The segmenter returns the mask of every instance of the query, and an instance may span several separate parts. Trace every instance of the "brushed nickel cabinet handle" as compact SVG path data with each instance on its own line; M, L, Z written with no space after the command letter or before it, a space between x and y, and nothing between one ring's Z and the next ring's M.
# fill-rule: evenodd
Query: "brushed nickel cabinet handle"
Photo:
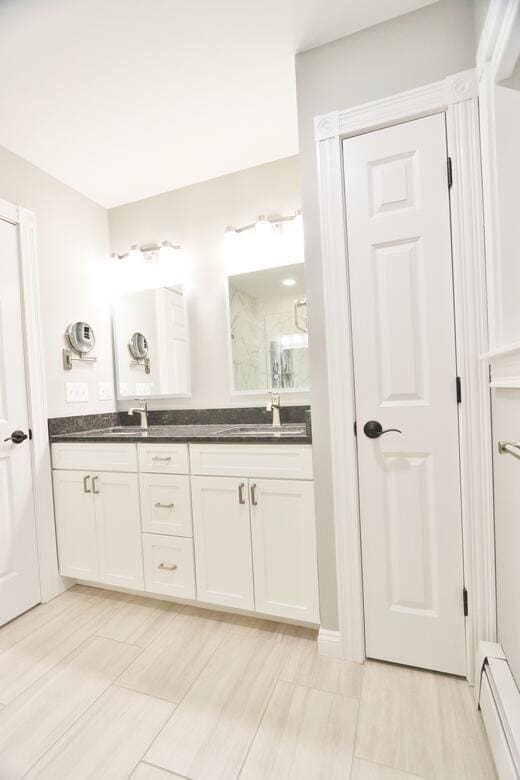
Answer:
M85 475L87 476L83 477L83 485L84 493L89 493L93 492L88 488L88 482L90 479L90 475Z
M251 486L251 502L253 506L257 506L258 505L256 491L256 487L257 487L255 483L254 482Z
M162 502L158 502L154 504L156 508L164 508L169 509L174 508L174 503L166 504L160 503Z
M179 567L175 564L166 562L160 562L162 563L158 564L158 568L164 570L173 571L177 569Z
M243 505L244 504L246 503L245 499L244 494L245 483L243 482L239 484L238 488L239 500L239 504Z
M92 493L97 495L100 491L95 489L96 487L96 482L99 478L98 476L94 476L92 479Z
M153 456L152 459L154 461L163 461L168 462L172 460L172 457L170 456L165 457Z

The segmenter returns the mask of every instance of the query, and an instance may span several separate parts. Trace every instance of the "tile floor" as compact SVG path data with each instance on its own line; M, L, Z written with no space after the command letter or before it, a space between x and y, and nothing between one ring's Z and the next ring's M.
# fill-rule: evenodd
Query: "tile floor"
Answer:
M170 780L186 778L193 780L349 780L484 780L495 776L481 721L466 683L458 679L375 662L362 666L318 656L314 631L78 586L46 605L39 606L0 629L0 780L46 778L50 780Z

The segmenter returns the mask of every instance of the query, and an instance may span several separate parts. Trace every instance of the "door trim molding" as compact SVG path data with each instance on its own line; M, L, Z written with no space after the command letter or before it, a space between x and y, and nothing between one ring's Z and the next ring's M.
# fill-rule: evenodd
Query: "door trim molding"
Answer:
M467 677L473 682L477 640L495 640L493 509L492 501L489 392L486 368L479 356L487 350L486 292L476 70L471 69L426 86L343 111L332 112L315 118L326 336L333 495L339 615L339 632L343 657L360 662L365 660L362 576L356 442L354 434L355 408L342 155L342 140L352 136L440 112L446 112L449 154L452 158L454 181L450 194L453 241L454 289L458 372L462 379L462 403L459 407L463 544L465 583L469 593L469 615L466 621Z
M40 581L41 601L46 602L65 590L66 586L59 574L55 533L50 456L48 440L44 361L37 262L35 219L33 212L0 199L0 218L18 227L24 347L29 425L34 435L30 444L33 484L33 492Z

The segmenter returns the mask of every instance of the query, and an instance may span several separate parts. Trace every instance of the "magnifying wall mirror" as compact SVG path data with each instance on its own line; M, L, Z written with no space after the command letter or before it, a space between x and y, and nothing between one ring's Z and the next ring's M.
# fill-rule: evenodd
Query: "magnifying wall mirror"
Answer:
M144 360L148 354L149 348L147 339L141 332L134 332L132 335L128 344L129 351L132 357L137 360Z
M66 338L71 347L77 354L82 355L89 353L95 347L95 335L90 325L85 322L79 321L69 325L66 331Z

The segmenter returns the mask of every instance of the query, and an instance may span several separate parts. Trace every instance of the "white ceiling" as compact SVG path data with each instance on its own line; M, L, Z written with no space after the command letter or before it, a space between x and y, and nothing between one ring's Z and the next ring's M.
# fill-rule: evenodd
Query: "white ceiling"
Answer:
M426 5L433 0L171 0L0 0L0 143L107 208L294 154L298 152L294 68L294 54Z

